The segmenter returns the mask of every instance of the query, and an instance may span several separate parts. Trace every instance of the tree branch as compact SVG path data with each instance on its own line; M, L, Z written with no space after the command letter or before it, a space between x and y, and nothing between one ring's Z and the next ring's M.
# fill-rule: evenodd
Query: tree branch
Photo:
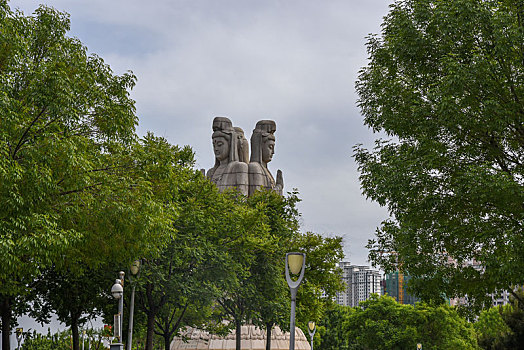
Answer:
M170 331L170 336L178 329L186 311L188 306L188 305L187 301L182 312L180 316L177 321L173 327Z
M22 145L26 142L25 140L29 132L29 131L35 124L42 115L46 112L47 108L47 106L45 106L40 112L33 120L29 126L26 129L24 133L20 139L12 154L12 158L15 158L16 154Z
M82 192L89 189L96 187L102 184L102 182L98 182L98 183L88 186L85 187L80 189L73 190L62 192L59 193L60 196L65 195L66 195L74 193Z
M522 310L524 310L524 299L522 299L511 287L509 291L510 293L510 294L518 300L518 307Z

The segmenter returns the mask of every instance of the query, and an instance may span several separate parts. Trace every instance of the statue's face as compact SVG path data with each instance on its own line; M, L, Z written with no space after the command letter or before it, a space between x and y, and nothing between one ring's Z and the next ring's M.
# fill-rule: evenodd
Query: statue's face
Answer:
M213 138L213 146L216 159L220 161L227 159L229 155L229 144L226 138L220 136L218 137Z
M263 143L262 152L262 161L266 163L270 162L271 161L274 154L275 141L270 139L268 139Z

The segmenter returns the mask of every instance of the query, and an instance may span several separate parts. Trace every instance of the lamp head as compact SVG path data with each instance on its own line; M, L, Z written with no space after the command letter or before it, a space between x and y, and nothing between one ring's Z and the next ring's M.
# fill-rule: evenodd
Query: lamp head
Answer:
M130 269L132 275L137 275L138 272L140 267L140 262L139 260L135 260L131 266Z
M315 330L315 326L316 326L314 321L309 321L308 323L308 327L311 332Z
M117 279L111 289L111 292L114 298L118 300L119 299L122 297L123 293L123 288L121 284L119 279Z
M304 257L304 253L293 252L288 254L288 262L290 272L295 275L300 273L303 267Z

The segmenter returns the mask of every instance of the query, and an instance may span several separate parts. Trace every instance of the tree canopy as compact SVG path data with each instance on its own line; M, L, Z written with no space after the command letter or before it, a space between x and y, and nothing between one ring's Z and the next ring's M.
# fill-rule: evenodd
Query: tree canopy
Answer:
M492 350L513 349L517 349L521 348L524 341L524 310L520 304L524 294L523 289L520 288L515 292L520 296L520 300L510 295L510 303L506 305L499 305L482 311L474 325L477 334L479 345L483 348Z
M386 296L379 297L375 295L356 308L354 313L350 313L344 326L346 330L346 335L350 343L349 349L415 349L418 343L422 344L423 348L434 349L477 349L476 335L473 327L452 308L448 306L442 306L434 307L420 303L414 306L398 304L393 298Z
M152 180L136 170L140 165L135 153L137 143L135 106L128 93L137 80L131 72L116 76L100 57L87 54L87 50L78 39L67 36L70 24L68 15L42 5L30 17L10 9L5 0L0 0L0 9L0 204L0 303L4 349L9 348L10 319L16 310L19 298L34 287L35 280L48 268L62 269L78 276L86 269L95 269L110 261L130 261L140 253L157 251L165 241L173 211L155 198Z
M377 349L416 349L418 343L422 344L422 349L478 349L475 329L471 323L457 313L455 309L446 305L440 306L432 306L419 302L415 306L399 304L392 297L372 295L370 299L362 302L356 307L333 305L327 310L326 315L318 324L318 336L316 336L316 346L324 350Z
M391 217L377 229L376 238L369 242L370 256L373 262L389 270L400 268L413 276L412 289L428 300L467 294L471 305L489 302L488 293L524 284L524 247L522 243L524 215L524 61L524 2L520 0L459 0L449 1L427 0L405 0L395 2L383 22L381 35L370 36L367 46L371 61L361 71L356 85L365 124L383 136L371 151L360 145L355 147L355 158L359 165L363 194L389 209Z

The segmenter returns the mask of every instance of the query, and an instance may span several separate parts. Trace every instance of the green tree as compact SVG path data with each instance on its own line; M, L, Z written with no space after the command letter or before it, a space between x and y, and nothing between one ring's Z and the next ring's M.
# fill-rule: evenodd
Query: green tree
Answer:
M248 206L262 208L269 230L266 244L262 249L258 249L255 254L255 261L251 269L252 277L255 291L249 303L255 316L251 319L254 324L266 330L266 350L271 349L271 334L274 326L279 325L285 330L289 321L290 299L284 272L285 254L292 249L292 243L299 232L299 215L296 205L300 201L296 192L289 193L288 196L281 196L273 191L258 191L248 198Z
M351 313L355 311L353 308L332 303L324 313L324 316L317 323L317 331L314 340L314 348L326 350L349 350L349 346L350 342L342 325L348 322Z
M453 309L448 306L432 307L422 303L415 306L398 304L393 298L387 296L379 297L375 295L361 303L349 317L343 325L346 336L350 344L349 349L416 349L417 343L421 343L424 349L477 349L476 335L472 326Z
M474 325L478 336L479 344L482 348L491 350L506 349L517 349L521 348L524 341L524 310L519 304L524 296L524 290L520 289L514 292L521 298L510 296L510 303L503 306L493 307L482 312Z
M506 349L504 345L504 340L511 331L504 321L502 315L502 306L500 307L493 307L481 312L478 319L474 324L477 335L478 342L480 347L491 350Z
M303 282L299 288L297 294L297 307L296 311L297 325L307 334L307 325L309 321L317 321L322 319L324 313L331 303L331 300L336 296L336 292L344 290L341 277L341 271L338 267L339 262L343 260L344 257L341 237L325 237L321 235L309 232L298 235L293 243L294 250L306 253L306 271Z
M193 156L190 149L172 146L163 139L148 134L139 143L135 143L130 154L126 156L125 171L127 177L119 176L125 185L124 189L127 194L118 193L120 199L125 201L110 200L106 203L95 202L89 209L89 214L79 210L72 228L84 233L81 246L72 245L62 263L58 263L44 272L37 280L31 293L33 306L30 314L43 322L47 321L52 313L56 314L59 320L71 327L73 340L73 348L78 349L79 327L88 320L116 306L108 289L108 283L115 280L119 267L126 266L133 256L119 251L125 250L135 255L138 249L141 254L157 254L166 241L163 237L155 243L155 235L149 235L148 243L139 241L125 241L126 246L96 250L96 255L91 251L96 245L95 237L104 229L97 226L98 221L83 219L94 211L100 211L96 217L102 217L103 213L112 215L111 223L103 219L103 224L113 228L112 232L122 232L129 229L129 225L134 226L130 231L140 235L140 231L158 229L163 230L164 236L169 237L172 226L166 217L174 220L177 212L176 199L167 205L166 198L172 195L178 181L185 181L185 172L191 171ZM150 205L149 201L157 203L156 208L163 208L160 216L165 224L152 227L144 226L144 215L156 215L160 213L147 210L143 205ZM124 223L113 214L126 214ZM80 231L82 219L89 226ZM116 212L110 208L116 205L120 208ZM148 191L138 190L141 186ZM107 199L98 194L97 198ZM137 194L145 198L137 198Z
M273 250L271 235L262 206L253 208L246 205L243 198L235 193L231 193L235 198L235 205L229 209L231 213L225 217L225 221L221 229L222 233L226 239L223 245L223 254L226 259L225 263L233 274L227 284L223 284L216 300L224 315L235 328L236 350L241 350L241 326L246 322L257 317L256 308L251 304L257 295L257 274L258 270L256 265L263 253Z
M260 209L250 209L235 193L220 193L216 187L198 172L192 172L188 180L179 184L177 191L179 196L178 211L179 215L172 223L175 232L170 242L160 255L152 259L147 259L137 290L137 300L139 307L147 316L147 338L146 349L152 349L154 334L161 335L168 350L173 336L186 326L219 330L213 323L220 320L220 315L212 311L216 301L228 307L229 314L235 321L244 319L246 310L241 303L247 292L242 287L249 283L243 278L248 274L244 267L252 263L252 252L263 236L266 230Z
M520 300L515 297L511 298L511 303L504 307L502 313L502 317L505 323L511 331L504 339L505 349L516 349L521 348L524 341L524 308L520 304L523 297L522 289L518 294Z
M79 277L85 268L95 269L108 261L126 261L140 252L158 249L170 214L156 201L151 198L151 186L144 178L133 178L128 168L136 139L135 130L137 119L133 100L128 95L135 82L132 72L117 76L97 55L88 56L86 48L76 39L66 35L70 25L68 15L44 6L39 7L32 16L25 16L20 12L11 11L5 0L0 0L0 109L2 113L0 127L0 253L0 303L2 310L2 325L3 349L9 349L10 320L14 311L21 309L16 296L22 296L32 289L40 274L52 266ZM78 336L74 340L74 348L78 349Z
M29 293L27 302L31 304L31 310L27 312L39 322L43 324L49 322L51 315L55 315L57 319L70 327L70 334L72 341L72 347L76 350L80 349L80 328L88 321L102 314L103 310L111 307L114 303L108 287L116 274L113 270L114 266L103 266L91 270L87 269L78 273L70 271L60 270L55 267L44 271L35 284L33 290Z
M289 328L289 317L290 307L289 288L285 279L284 266L286 253L292 251L298 251L306 253L306 271L303 283L299 289L297 300L297 324L306 330L308 321L320 319L326 304L342 287L339 271L336 267L343 257L341 237L330 238L308 232L302 234L299 230L299 214L296 208L299 199L296 191L289 193L287 197L283 197L271 191L259 191L248 199L248 205L258 208L263 212L266 224L269 229L268 233L254 251L254 262L249 268L249 275L248 282L254 292L248 297L249 313L254 324L266 329L266 349L271 349L271 331L274 325L278 325L285 330Z
M23 344L21 348L24 350L69 350L71 347L71 340L70 342L71 333L67 331L51 334L49 330L47 335L38 334L35 330L33 333L28 334L24 340Z
M360 178L364 195L389 209L391 218L383 223L369 244L371 261L392 271L400 266L413 277L412 286L415 292L426 299L440 299L443 294L449 297L468 295L471 304L489 303L488 293L498 290L513 290L512 286L524 284L524 247L522 243L524 211L523 151L524 147L524 62L524 2L520 0L460 0L450 1L428 0L405 0L395 2L383 22L381 35L370 36L367 46L371 61L360 72L356 87L365 124L390 139L377 141L373 151L357 145L354 153L361 173ZM466 264L472 261L480 262L482 269L476 269Z

